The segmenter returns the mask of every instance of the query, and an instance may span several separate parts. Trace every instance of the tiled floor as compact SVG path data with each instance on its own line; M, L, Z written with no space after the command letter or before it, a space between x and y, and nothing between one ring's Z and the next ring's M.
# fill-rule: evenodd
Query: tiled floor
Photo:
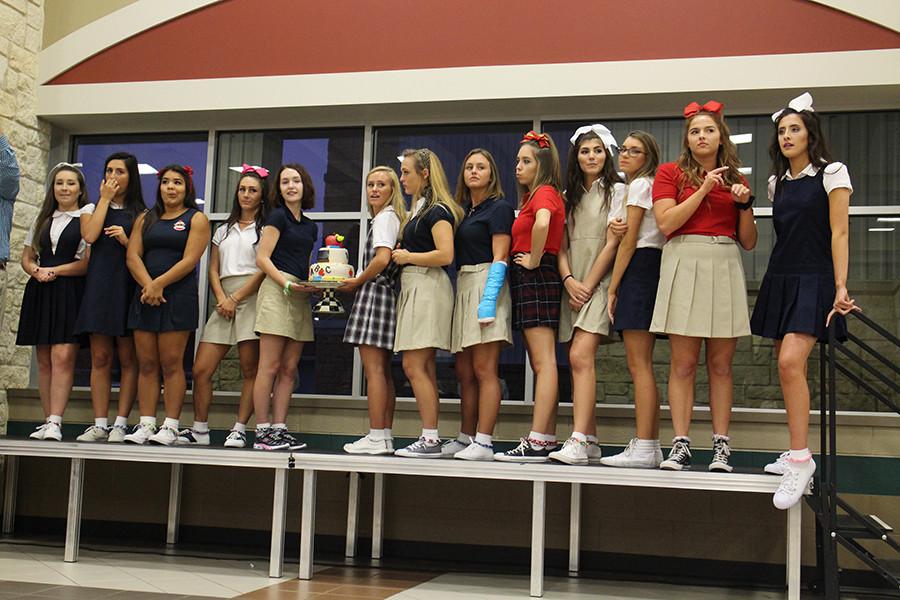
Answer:
M267 576L268 563L244 560L203 558L122 552L101 552L81 549L78 563L62 562L62 548L0 542L0 600L197 600L213 598L249 600L490 600L525 599L529 597L529 578L525 576L423 572L357 567L317 567L311 582L292 578L296 565L285 566L291 578L271 579ZM774 600L784 598L784 592L735 590L722 588L548 577L545 581L545 600L583 600L598 598L605 600Z

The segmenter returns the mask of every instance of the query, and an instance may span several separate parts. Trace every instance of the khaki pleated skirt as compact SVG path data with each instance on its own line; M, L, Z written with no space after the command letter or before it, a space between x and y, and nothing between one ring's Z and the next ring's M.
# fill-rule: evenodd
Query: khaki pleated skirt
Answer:
M464 265L458 270L456 292L452 321L451 352L457 353L468 347L478 344L500 341L512 345L511 317L512 303L508 284L504 282L497 300L496 317L492 324L482 327L477 318L478 306L482 297L491 263L483 263L476 265Z
M295 291L289 296L285 295L282 288L267 276L262 284L258 293L255 326L255 333L260 334L268 334L286 337L296 341L307 342L314 340L313 329L312 312L309 301L309 294ZM300 279L288 273L280 272L284 277L295 283L301 283Z
M453 311L453 292L449 277L443 268L407 265L403 267L400 280L401 286L397 304L397 326L394 347L395 352L428 348L451 350L451 323Z
M244 341L258 340L255 330L257 294L253 294L243 300L237 305L233 319L229 320L223 317L217 311L211 314L203 330L201 342L219 344L231 346ZM226 295L232 294L238 290L249 280L254 276L251 275L226 277L220 281Z
M749 314L745 278L738 246L733 239L723 236L683 235L669 240L663 248L659 282L650 332L705 338L733 338L750 335Z
M562 297L560 313L560 322L558 334L558 342L567 343L573 338L575 328L577 328L589 333L601 335L601 344L611 343L616 341L609 337L611 324L608 314L608 289L612 276L608 274L595 289L590 299L577 311L573 311L569 305L569 296L563 287L564 292Z

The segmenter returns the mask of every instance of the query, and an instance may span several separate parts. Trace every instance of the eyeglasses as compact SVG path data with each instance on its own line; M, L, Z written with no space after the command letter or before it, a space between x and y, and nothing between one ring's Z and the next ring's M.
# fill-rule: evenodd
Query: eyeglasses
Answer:
M646 153L643 151L636 147L624 147L619 149L619 154L624 156L635 157Z

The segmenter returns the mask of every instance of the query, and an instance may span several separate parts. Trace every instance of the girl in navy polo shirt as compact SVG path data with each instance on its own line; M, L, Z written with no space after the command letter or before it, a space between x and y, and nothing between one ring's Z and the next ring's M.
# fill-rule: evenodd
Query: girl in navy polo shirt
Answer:
M529 131L520 143L516 166L516 178L519 185L520 211L512 226L510 282L513 308L512 323L514 329L522 330L535 378L533 419L531 433L521 439L517 447L505 453L495 453L495 460L522 462L545 462L556 447L555 427L558 396L558 379L555 350L559 322L562 285L557 264L557 256L561 247L565 222L565 207L561 192L561 176L558 152L550 135Z
M460 389L461 403L461 427L457 439L446 442L442 448L443 455L469 460L493 460L492 434L501 402L501 389L498 374L499 357L503 346L512 344L511 319L511 299L508 286L505 281L514 213L512 206L504 200L497 167L493 157L486 149L476 148L467 153L457 182L456 201L465 210L465 216L456 233L455 248L457 271L457 288L453 314L451 342Z
M403 267L398 305L397 325L394 352L403 352L403 367L415 395L423 425L421 436L416 442L395 452L398 456L417 458L441 458L441 450L438 429L439 398L436 377L436 349L449 350L451 345L451 317L453 309L453 289L444 267L452 263L454 255L453 238L456 227L462 218L462 211L449 192L445 172L437 156L427 148L404 151L400 179L406 193L413 197L413 207L401 229L401 247L392 253L393 261Z
M74 326L84 291L84 278L88 265L88 252L80 232L79 220L87 200L84 178L80 170L72 165L61 163L49 173L49 183L40 212L25 238L21 261L22 268L30 277L25 288L17 333L16 345L36 346L39 392L45 422L29 435L31 439L60 441L62 421L73 383L75 362L81 339L75 334Z
M752 198L747 182L739 172L740 162L722 113L722 103L711 101L702 106L695 102L684 108L685 124L681 155L676 162L661 165L654 180L653 193L653 211L660 229L668 238L662 253L660 278L650 331L669 335L671 351L668 396L675 436L670 454L660 465L662 469L679 470L689 467L691 457L689 431L694 400L694 383L701 344L705 341L710 403L713 427L713 459L709 466L712 471L731 471L728 430L733 399L732 364L738 337L750 335L746 285L738 244L745 250L754 249L757 239L757 231L751 208Z
M183 366L184 354L190 334L198 327L199 315L198 283L196 267L210 240L209 220L197 207L191 168L178 165L169 165L158 172L159 183L155 206L136 220L127 250L127 264L138 285L129 311L128 326L133 330L139 367L138 396L141 422L123 439L127 443L172 445L177 441L179 420L186 389L185 375ZM160 430L156 431L156 412L160 394L159 377L160 367L163 374L165 393L165 421Z
M596 435L596 354L599 343L609 341L610 325L607 308L607 290L609 278L620 240L609 231L610 214L615 214L621 204L625 186L617 173L612 151L617 145L612 133L601 123L580 127L570 139L567 185L565 193L567 221L564 239L559 256L559 269L565 292L561 306L559 342L570 342L568 353L572 379L573 433L560 450L550 453L551 459L570 464L586 464L599 461L601 452Z
M810 396L807 380L807 359L817 341L828 341L828 325L833 318L837 340L845 340L848 335L842 315L858 309L847 291L849 200L853 191L847 167L832 159L809 93L805 93L790 102L788 107L773 114L774 132L769 151L773 162L768 187L769 198L772 202L776 240L751 319L751 327L754 334L775 340L775 348L790 433L790 450L764 469L768 472L782 475L781 484L772 499L778 509L788 509L799 501L816 469L808 444Z
M313 324L308 294L316 289L299 283L308 278L309 257L318 234L317 226L301 212L314 206L315 192L312 180L306 169L298 164L286 164L279 169L272 187L269 213L257 250L257 266L267 275L258 292L255 330L260 336L259 366L253 390L254 410L257 421L254 448L266 450L301 449L307 446L287 431L287 414L304 343L313 340Z

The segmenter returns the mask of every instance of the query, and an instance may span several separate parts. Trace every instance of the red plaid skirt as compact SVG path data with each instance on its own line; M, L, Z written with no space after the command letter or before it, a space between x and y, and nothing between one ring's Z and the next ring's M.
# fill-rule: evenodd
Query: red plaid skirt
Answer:
M510 288L512 296L512 327L517 330L535 327L550 327L557 330L559 325L562 285L557 265L557 259L555 255L544 254L538 267L532 270L528 270L512 262L510 266Z

